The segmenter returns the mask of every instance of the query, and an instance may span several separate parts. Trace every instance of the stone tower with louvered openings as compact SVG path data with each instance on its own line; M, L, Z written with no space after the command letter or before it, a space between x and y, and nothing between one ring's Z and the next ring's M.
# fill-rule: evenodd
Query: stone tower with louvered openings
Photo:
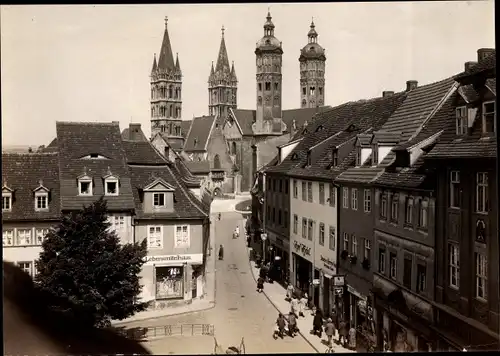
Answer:
M264 36L257 42L255 51L257 71L256 72L256 91L257 95L256 118L253 127L254 135L282 135L283 130L282 111L282 54L283 56L282 44L274 35L275 28L269 10L264 27Z
M236 109L237 105L237 79L233 62L230 68L230 66L225 42L224 33L225 29L222 27L222 34L218 56L215 68L212 61L212 65L208 81L209 101L209 115L222 117L227 118L229 110L229 108Z
M315 29L314 21L311 21L310 30L308 34L308 42L301 50L301 54L299 58L300 66L300 88L301 108L311 108L323 106L325 101L325 66L326 60L325 51L323 47L319 45L317 41L318 35Z
M151 137L154 137L157 133L161 133L162 135L172 147L182 146L183 140L181 129L182 113L182 75L178 55L174 61L167 25L168 20L165 16L165 28L160 53L157 61L155 53L151 75Z

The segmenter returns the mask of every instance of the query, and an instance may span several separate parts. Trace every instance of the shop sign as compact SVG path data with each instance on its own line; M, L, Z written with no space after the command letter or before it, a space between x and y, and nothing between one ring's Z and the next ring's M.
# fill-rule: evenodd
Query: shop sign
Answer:
M335 295L341 296L343 293L343 287L334 287L334 291Z
M261 235L261 239L264 241L266 241L267 237L267 233L262 233Z
M203 254L183 254L181 255L168 255L150 256L146 256L144 259L145 265L175 265L180 263L199 264L203 263Z
M334 286L344 286L345 282L345 276L343 275L335 275L334 277L333 275L334 281Z
M326 268L332 271L335 271L335 263L331 260L328 258L321 255L320 254L320 259L323 263Z
M311 253L310 252L311 248L301 243L299 243L296 241L295 240L293 244L296 251L296 252L300 252L305 256L310 256Z
M312 284L315 285L320 285L320 280L318 279L313 279Z
M347 288L347 289L349 293L354 295L360 299L364 300L365 302L367 299L367 297L363 296L353 288L352 287L348 285Z

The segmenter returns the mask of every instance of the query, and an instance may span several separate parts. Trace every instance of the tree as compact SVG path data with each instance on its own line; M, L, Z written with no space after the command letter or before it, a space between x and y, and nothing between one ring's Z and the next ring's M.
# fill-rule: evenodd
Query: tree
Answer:
M115 232L109 229L111 225L107 220L107 205L102 196L99 200L79 211L62 215L60 224L48 233L42 245L42 251L36 265L38 272L35 278L36 287L56 297L59 301L50 306L53 309L72 315L87 324L98 327L109 326L111 319L120 320L146 309L146 304L135 302L142 289L139 276L147 251L146 242L121 245Z

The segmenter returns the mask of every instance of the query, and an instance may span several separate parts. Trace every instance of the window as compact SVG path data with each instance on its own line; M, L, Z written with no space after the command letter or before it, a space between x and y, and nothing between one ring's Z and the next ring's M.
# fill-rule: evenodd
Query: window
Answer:
M258 89L260 93L262 90L262 83L258 83Z
M399 209L398 195L394 194L392 197L391 204L391 221L393 222L397 222L398 220L398 207Z
M165 197L165 193L153 193L153 208L159 208L164 207L166 206Z
M422 228L426 229L428 224L428 201L424 199L420 201L419 216L419 227Z
M311 242L313 240L314 236L314 224L315 224L313 220L309 219L308 224L308 238Z
M281 180L279 180L279 193L282 193L283 189L283 181Z
M476 179L476 212L486 213L488 209L488 177L487 173L483 172L478 172Z
M265 82L265 90L267 91L271 90L271 83L269 82Z
M379 273L384 274L385 274L385 250L383 247L379 247L379 264L378 269Z
M467 109L465 106L461 106L456 108L456 134L459 135L463 135L467 133Z
M409 197L406 198L405 211L405 223L409 225L411 225L413 221L413 198Z
M275 179L272 180L273 184L272 183L273 187L273 191L276 192L277 192L277 180Z
M359 148L357 149L356 158L356 166L361 166L361 148Z
M189 248L190 246L190 241L189 226L187 225L183 225L179 226L176 226L175 235L175 239L174 248Z
M80 180L79 183L79 195L92 195L92 181L90 180Z
M352 193L352 208L353 210L357 210L358 204L358 196L357 194L358 192L356 188L352 188L351 195Z
M114 180L114 179L112 180L106 180L106 190L105 195L109 195L114 196L118 195L118 180Z
M23 270L23 271L27 273L31 276L33 275L33 273L32 266L33 266L32 262L18 262L17 264L19 268Z
M323 88L321 87L318 88L319 92L319 95L322 95L323 91Z
M387 219L387 194L386 192L382 192L381 195L381 202L380 217L383 219Z
M320 223L319 230L319 244L323 246L324 246L325 238L325 227L324 223Z
M35 193L35 210L38 211L43 210L47 210L48 208L48 194L46 193Z
M487 242L486 241L486 228L485 224L483 220L479 219L476 223L476 241L483 243Z
M349 249L349 238L347 233L345 231L343 234L343 250L348 251Z
M313 202L312 186L312 182L308 182L307 185L307 201L309 202Z
M329 228L329 247L331 250L335 250L335 244L336 240L335 233L335 228L331 226Z
M329 195L329 204L331 207L335 207L336 198L335 191L335 187L333 183L330 183L329 188L330 188Z
M482 125L483 129L483 133L492 133L496 132L496 104L493 100L492 102L487 102L483 103L483 121Z
M358 246L357 241L357 237L354 235L352 235L352 249L351 253L353 256L357 256L357 255L358 249L357 251Z
M297 199L298 197L298 185L297 180L293 180L293 197Z
M31 245L32 243L32 230L30 229L18 229L17 232L17 245L22 246Z
M302 89L302 94L305 95L306 95L306 89L304 86Z
M372 260L371 259L370 257L371 255L371 240L367 239L364 239L364 256L362 257L368 261Z
M287 179L285 182L284 180L284 184L285 194L288 195L289 193L289 182Z
M480 253L475 253L476 269L476 298L483 300L487 300L487 259L485 255Z
M424 293L426 290L426 268L425 264L421 263L417 263L417 283L416 290L417 288L417 293Z
M455 208L459 208L460 206L459 198L460 194L460 175L458 171L451 171L450 174L450 207Z
M371 192L369 189L365 189L364 192L364 212L368 213L371 212Z
M310 87L310 96L314 96L315 94L315 87Z
M411 256L404 256L403 283L403 285L407 288L411 290L412 284L412 265L413 261Z
M3 230L3 246L13 246L14 242L14 231L12 230Z
M303 181L302 184L302 199L303 201L307 201L307 191L306 182Z
M307 226L308 228L307 220L308 219L304 218L302 220L302 236L303 238L307 238Z
M283 226L286 228L288 228L288 218L289 216L288 211L285 210L283 216Z
M162 227L160 226L149 226L148 229L148 248L162 248L163 246L162 231Z
M396 280L397 276L397 255L394 253L390 252L389 256L390 258L390 278L394 280Z
M37 245L41 245L45 239L45 238L49 231L48 229L35 229L35 244Z
M276 220L276 210L273 206L272 211L271 221L274 223Z
M2 211L10 211L12 208L12 198L11 193L5 193L7 194L2 194Z
M319 203L322 205L324 205L325 201L325 190L324 183L319 183Z
M111 223L115 231L119 231L124 229L125 223L125 221L124 216L112 216L110 220Z
M278 209L278 224L281 225L282 225L282 213L281 209Z
M279 84L278 83L274 83L274 90L276 90L276 92L279 88Z
M349 197L349 191L347 187L344 187L343 190L343 208L348 208L349 206L349 201L348 203Z
M293 233L296 234L297 234L298 228L298 217L295 213L293 216Z
M459 248L457 244L451 243L448 246L449 273L449 279L450 277L449 284L451 288L458 289L459 287Z

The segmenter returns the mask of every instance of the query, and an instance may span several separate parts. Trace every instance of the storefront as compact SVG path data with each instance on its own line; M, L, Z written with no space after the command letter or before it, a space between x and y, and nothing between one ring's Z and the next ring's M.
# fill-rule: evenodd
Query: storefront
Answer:
M292 257L291 261L292 269L292 284L298 289L307 291L309 295L312 295L313 266L311 248L304 244L305 243L300 243L294 240L292 243L292 249L291 253Z
M335 304L335 298L333 278L336 274L336 267L334 262L330 257L326 256L321 253L316 253L315 259L316 263L315 262L316 267L320 269L320 274L318 277L320 281L320 285L317 304L323 312L328 313L334 308ZM317 247L316 250L320 250Z
M143 287L141 298L144 301L166 302L181 301L189 301L203 295L203 254L187 254L185 255L171 255L147 256L141 272L141 280Z
M268 260L273 264L277 271L276 281L282 285L286 286L289 278L289 240L279 236L269 231L268 235L269 239Z

